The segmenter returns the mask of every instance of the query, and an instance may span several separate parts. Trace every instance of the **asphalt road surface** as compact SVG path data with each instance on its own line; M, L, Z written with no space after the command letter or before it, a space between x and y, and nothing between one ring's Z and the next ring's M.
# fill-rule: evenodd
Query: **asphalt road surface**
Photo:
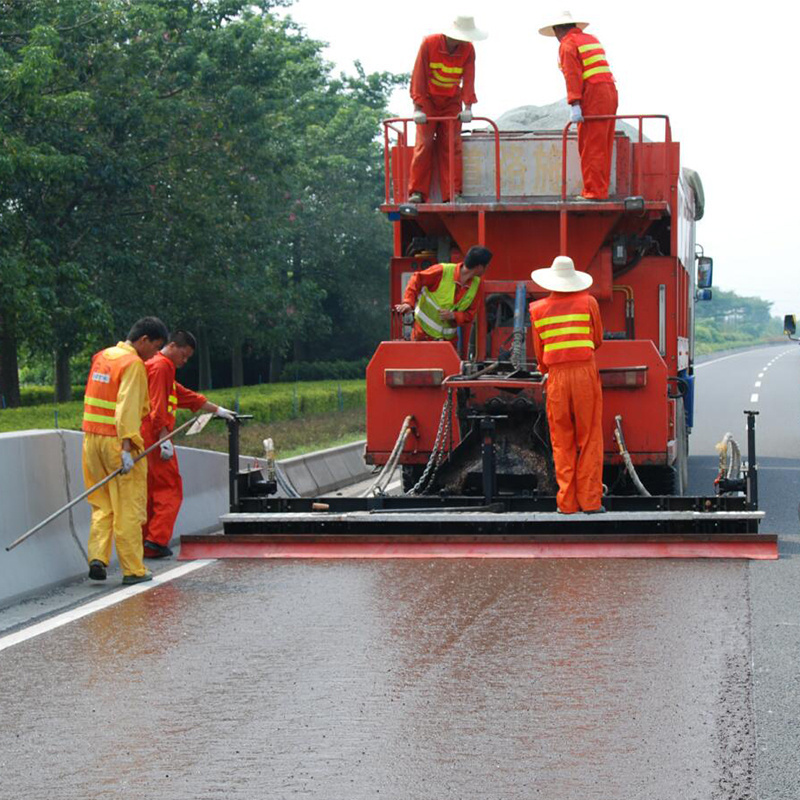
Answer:
M800 637L798 502L800 426L800 347L784 345L709 360L698 368L698 405L690 464L691 492L708 493L717 468L714 444L729 429L745 447L743 408L757 408L761 506L768 512L764 528L781 535L781 560L772 562L678 560L217 562L162 566L158 584L116 591L90 586L100 610L75 602L72 610L29 628L17 620L0 642L0 798L399 798L545 798L555 800L791 799L799 796Z

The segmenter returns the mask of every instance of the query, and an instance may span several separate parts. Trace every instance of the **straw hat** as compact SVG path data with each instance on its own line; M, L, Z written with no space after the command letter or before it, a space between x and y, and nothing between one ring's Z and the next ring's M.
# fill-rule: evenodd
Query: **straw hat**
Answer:
M457 16L449 27L441 31L444 35L459 41L473 42L485 40L489 34L477 28L473 16Z
M555 21L550 23L539 29L539 33L545 36L555 37L554 27L560 25L574 25L583 30L590 24L587 22L574 20L570 12L568 11L563 11L560 17Z
M577 271L571 258L564 256L557 256L553 261L551 267L534 270L531 274L531 279L546 290L561 292L577 292L589 288L593 282L592 276L585 272Z

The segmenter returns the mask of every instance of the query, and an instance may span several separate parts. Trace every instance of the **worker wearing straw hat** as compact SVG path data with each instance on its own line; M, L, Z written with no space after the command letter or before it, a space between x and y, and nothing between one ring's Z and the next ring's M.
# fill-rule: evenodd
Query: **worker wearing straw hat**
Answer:
M608 198L615 125L614 120L584 120L585 117L617 114L618 97L614 79L603 47L597 38L583 31L589 23L573 19L569 12L565 10L559 18L540 29L542 35L559 38L559 65L565 77L571 121L578 123L578 143L584 187L581 195L582 199L601 200Z
M568 514L577 512L598 513L605 510L602 505L603 438L602 431L602 392L594 352L602 343L603 328L598 303L588 290L594 280L588 273L577 271L571 258L558 255L549 268L537 269L531 273L532 280L552 294L530 304L534 347L540 371L547 374L547 412L558 488L557 503L559 512Z
M474 88L475 66L475 51L472 43L487 38L487 34L477 28L473 16L458 16L444 32L427 36L419 49L411 80L410 92L414 105L414 120L416 124L415 144L410 171L409 202L422 203L429 197L433 164L436 160L443 203L450 201L450 130L454 137L455 192L458 196L462 190L462 163L461 122L470 122L472 118L472 106L477 100ZM428 122L428 117L459 117L455 122Z

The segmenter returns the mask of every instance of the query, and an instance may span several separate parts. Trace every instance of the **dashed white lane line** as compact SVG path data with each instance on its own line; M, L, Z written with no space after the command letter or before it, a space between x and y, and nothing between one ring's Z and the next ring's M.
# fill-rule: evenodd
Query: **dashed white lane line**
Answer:
M764 372L762 372L758 374L758 379L763 378L764 374Z
M760 388L762 384L763 383L759 380L757 380L754 385L756 389L757 388Z
M753 403L757 403L759 398L759 394L757 393L752 393L750 397L750 402Z
M124 587L89 603L0 638L0 651L8 648L119 603L136 595L141 594L213 563L215 558L188 562L176 568L159 574L151 581Z

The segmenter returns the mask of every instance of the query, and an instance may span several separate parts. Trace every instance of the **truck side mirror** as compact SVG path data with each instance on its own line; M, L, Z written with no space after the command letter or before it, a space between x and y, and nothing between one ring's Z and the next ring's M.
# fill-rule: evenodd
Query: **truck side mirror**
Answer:
M792 337L796 334L796 316L791 314L784 317L784 331L785 335Z
M712 257L700 256L697 259L697 287L701 289L706 289L712 287L713 263Z
M696 301L708 301L712 300L712 289L707 288L705 289L696 289L695 297Z

